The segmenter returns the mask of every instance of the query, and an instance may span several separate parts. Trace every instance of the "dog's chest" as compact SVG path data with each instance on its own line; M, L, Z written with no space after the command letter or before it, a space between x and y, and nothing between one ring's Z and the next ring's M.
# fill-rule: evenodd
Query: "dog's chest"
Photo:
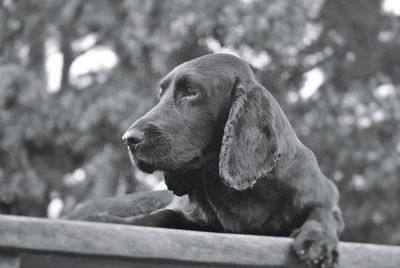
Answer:
M214 216L219 223L223 227L224 231L237 233L272 234L278 233L285 223L287 217L282 200L282 191L273 185L265 185L262 183L256 186L252 189L239 192L227 187L220 181L213 181L213 183L208 182L204 184L205 195L208 202L208 206L213 210Z

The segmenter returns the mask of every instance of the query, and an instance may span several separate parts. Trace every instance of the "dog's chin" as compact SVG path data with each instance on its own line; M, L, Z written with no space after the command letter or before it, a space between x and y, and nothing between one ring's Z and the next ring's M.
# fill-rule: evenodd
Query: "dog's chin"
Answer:
M146 173L152 173L156 171L157 170L155 166L151 164L144 161L139 160L135 162L137 163L136 164L138 168L142 171Z

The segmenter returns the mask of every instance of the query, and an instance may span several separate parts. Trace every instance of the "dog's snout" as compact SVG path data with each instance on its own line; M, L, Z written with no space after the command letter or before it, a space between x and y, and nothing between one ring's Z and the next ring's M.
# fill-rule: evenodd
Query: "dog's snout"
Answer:
M140 143L143 140L144 132L134 129L129 129L122 137L122 141L123 139L124 143L131 147L133 147Z

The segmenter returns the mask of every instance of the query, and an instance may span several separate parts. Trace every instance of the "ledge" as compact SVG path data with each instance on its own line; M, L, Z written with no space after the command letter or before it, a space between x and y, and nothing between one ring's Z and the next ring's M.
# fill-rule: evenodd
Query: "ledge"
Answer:
M71 260L82 260L73 262L74 268L83 267L117 267L135 267L155 267L180 267L194 266L198 267L233 266L294 267L303 267L292 253L290 247L291 239L273 237L188 231L169 229L71 221L41 219L36 218L9 216L0 216L0 267L16 267L29 268L47 260L47 266L41 263L41 267L52 267L49 263L67 263L72 263ZM340 254L340 267L389 268L400 268L400 247L342 242L339 248ZM56 267L70 267L60 265ZM113 263L104 263L108 260Z

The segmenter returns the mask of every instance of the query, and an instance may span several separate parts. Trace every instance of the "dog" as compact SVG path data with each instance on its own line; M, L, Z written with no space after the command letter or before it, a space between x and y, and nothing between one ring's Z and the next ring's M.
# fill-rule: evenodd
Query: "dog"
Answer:
M138 225L223 232L294 237L293 248L298 257L311 267L334 267L338 261L338 238L344 227L340 209L338 205L339 195L337 188L320 170L315 156L298 138L280 106L268 90L258 83L249 65L239 58L228 54L209 54L181 64L164 77L160 83L160 101L156 106L130 126L123 136L131 158L138 168L148 173L158 170L163 171L166 185L175 195L167 206L149 213L126 217L102 214L97 218L102 221Z

